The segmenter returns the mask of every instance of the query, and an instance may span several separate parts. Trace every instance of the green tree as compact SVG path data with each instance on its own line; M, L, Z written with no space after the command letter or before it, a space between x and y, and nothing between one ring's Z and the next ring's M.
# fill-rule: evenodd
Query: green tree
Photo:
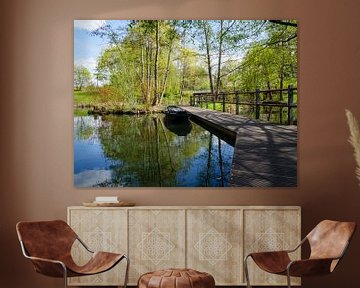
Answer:
M296 85L297 53L296 41L297 29L295 21L206 20L134 20L117 28L108 25L102 26L91 34L106 39L109 45L98 58L95 76L97 83L104 87L100 89L103 101L120 107L141 105L149 109L153 106L171 103L171 104L184 103L184 94L187 98L194 90L210 90L215 98L223 90L253 90L257 88L285 87L289 84Z
M177 31L177 20L135 20L130 22L125 33L121 37L120 32L115 31L109 26L104 26L93 32L93 34L107 39L111 47L105 50L99 59L98 66L103 75L107 75L111 85L117 88L119 94L127 95L127 100L131 99L137 103L140 99L143 104L156 106L160 104L166 93L171 71L176 73L172 59L175 48L179 38ZM128 87L123 87L125 82Z
M91 84L91 72L85 67L81 65L74 65L74 89L76 90L80 90L81 92L82 88L83 88Z

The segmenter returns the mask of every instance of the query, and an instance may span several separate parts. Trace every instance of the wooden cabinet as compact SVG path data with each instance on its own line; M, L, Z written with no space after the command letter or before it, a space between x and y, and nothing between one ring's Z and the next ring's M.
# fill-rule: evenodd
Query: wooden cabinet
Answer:
M142 207L116 208L102 208L68 207L68 222L83 240L94 250L100 250L127 253L130 258L130 266L129 285L136 285L140 275L146 272L167 268L181 268L186 267L207 272L213 275L217 285L226 285L230 286L245 285L245 279L243 273L243 259L246 254L251 252L294 248L300 241L301 233L301 212L300 207L269 206L263 207L251 206L177 207L157 207L146 206ZM124 262L116 268L105 273L93 276L74 278L69 281L69 285L122 285L125 265ZM256 285L286 285L286 278L264 273L249 261L251 284ZM75 259L80 263L86 261L88 256L79 245L74 245L72 253ZM294 258L300 258L300 251L298 251ZM294 284L300 284L299 279L294 279Z

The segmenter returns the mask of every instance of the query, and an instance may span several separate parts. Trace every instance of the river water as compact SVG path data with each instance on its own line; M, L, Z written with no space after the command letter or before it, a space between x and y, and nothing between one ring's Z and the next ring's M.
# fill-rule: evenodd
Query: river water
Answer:
M136 115L74 116L74 186L79 187L217 187L228 186L234 149L231 141L221 136L219 137L193 121L172 121L162 114Z

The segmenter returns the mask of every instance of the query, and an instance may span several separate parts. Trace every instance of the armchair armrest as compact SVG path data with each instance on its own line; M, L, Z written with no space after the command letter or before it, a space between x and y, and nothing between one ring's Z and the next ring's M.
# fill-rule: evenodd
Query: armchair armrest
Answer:
M289 253L295 252L298 248L299 248L307 241L307 237L303 238L299 244L294 248L289 250L284 250Z
M301 241L295 248L286 250L273 251L257 252L253 252L248 254L245 258L245 259L251 256L252 257L254 255L261 254L265 255L265 254L269 256L274 255L283 255L294 252L298 249L306 242L307 238L306 237L301 240Z
M298 260L290 262L287 267L288 274L292 276L307 276L324 274L328 274L334 271L338 263L344 255L347 248L349 244L348 240L341 254L336 257L324 258L315 258Z
M319 258L317 259L307 259L291 261L287 266L287 270L290 276L300 277L305 276L319 275L324 274L328 274L332 272L332 263L335 262L336 264L339 259L340 258Z
M35 271L41 274L53 277L66 277L67 273L67 269L65 264L61 261L52 259L48 259L39 257L30 256L27 252L22 241L20 241L20 243L22 250L23 255L28 259L31 260L35 268Z
M79 237L80 236L76 235L76 238L87 251L91 253L96 253L90 249Z
M61 278L67 275L67 270L66 265L62 262L58 260L49 259L37 257L27 256L26 258L30 259L35 267L35 271L46 276L57 277Z

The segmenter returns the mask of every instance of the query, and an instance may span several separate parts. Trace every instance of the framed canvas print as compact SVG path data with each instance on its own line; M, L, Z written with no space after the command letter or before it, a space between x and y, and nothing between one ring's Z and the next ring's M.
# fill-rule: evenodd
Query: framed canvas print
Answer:
M297 22L293 20L74 20L74 187L289 187L297 185Z

